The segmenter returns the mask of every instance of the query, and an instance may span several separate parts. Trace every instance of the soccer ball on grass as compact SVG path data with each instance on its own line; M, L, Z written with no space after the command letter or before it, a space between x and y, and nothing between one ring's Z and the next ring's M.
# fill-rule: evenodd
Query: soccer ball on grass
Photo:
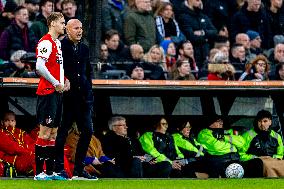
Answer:
M244 174L244 170L242 166L240 164L236 163L233 163L231 164L226 168L225 173L226 177L229 178L242 178Z

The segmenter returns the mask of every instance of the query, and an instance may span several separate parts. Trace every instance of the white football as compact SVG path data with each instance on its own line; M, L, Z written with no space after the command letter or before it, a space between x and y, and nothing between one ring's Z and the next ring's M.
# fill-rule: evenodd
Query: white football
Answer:
M226 177L229 178L242 178L244 175L244 170L242 166L240 164L236 163L233 163L231 164L226 168L225 173Z

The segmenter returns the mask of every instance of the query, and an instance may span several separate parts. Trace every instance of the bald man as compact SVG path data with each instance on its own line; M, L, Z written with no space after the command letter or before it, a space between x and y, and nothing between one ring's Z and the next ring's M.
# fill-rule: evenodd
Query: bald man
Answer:
M97 177L89 174L84 170L84 162L88 148L93 132L92 114L93 104L92 81L93 75L89 58L89 50L88 46L81 42L83 30L82 27L82 23L77 19L70 19L66 25L66 31L67 35L63 38L61 42L64 65L65 75L70 80L70 89L68 93L64 93L63 99L63 125L59 128L56 140L56 148L57 152L56 163L56 172L61 173L62 176L65 175L64 168L64 146L68 132L74 122L75 122L81 134L77 146L75 158L75 165L72 180L97 180Z
M244 46L246 50L250 48L250 41L249 36L245 33L238 33L235 38L235 42L236 44L240 44Z

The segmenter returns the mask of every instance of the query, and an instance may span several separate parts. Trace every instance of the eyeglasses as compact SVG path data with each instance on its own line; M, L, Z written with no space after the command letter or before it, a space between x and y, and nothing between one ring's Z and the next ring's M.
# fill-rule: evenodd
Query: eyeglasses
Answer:
M168 125L168 123L167 123L166 123L163 122L159 124L163 125Z
M266 67L266 63L264 62L257 62L257 65L261 67Z

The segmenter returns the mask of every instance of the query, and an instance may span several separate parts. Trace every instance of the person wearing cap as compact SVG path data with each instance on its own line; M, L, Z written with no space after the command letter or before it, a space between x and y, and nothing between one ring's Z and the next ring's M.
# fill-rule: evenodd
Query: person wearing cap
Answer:
M249 30L245 33L249 36L250 42L250 52L255 56L263 53L263 49L262 51L261 46L262 40L259 33L255 31L251 30Z
M262 162L258 160L251 161L244 163L240 161L240 157L239 152L241 150L245 143L244 139L239 135L235 135L233 129L225 130L223 126L223 121L222 117L216 114L207 117L207 124L208 128L201 130L198 135L197 139L199 143L206 147L208 154L207 159L207 165L209 177L217 178L220 176L225 178L225 170L228 165L232 163L241 163L245 171L244 177L259 177L259 170L262 170ZM257 172L252 172L252 170L255 171Z
M283 146L283 142L280 134L272 130L272 115L269 111L265 110L260 110L257 114L253 123L254 128L246 132L242 135L245 141L245 145L240 153L241 156L241 160L246 161L260 159L263 161L263 170L264 176L269 177L279 177L279 176L283 177L284 175Z
M144 69L142 64L140 63L134 63L130 65L127 71L127 78L123 78L125 79L140 80L144 80Z

